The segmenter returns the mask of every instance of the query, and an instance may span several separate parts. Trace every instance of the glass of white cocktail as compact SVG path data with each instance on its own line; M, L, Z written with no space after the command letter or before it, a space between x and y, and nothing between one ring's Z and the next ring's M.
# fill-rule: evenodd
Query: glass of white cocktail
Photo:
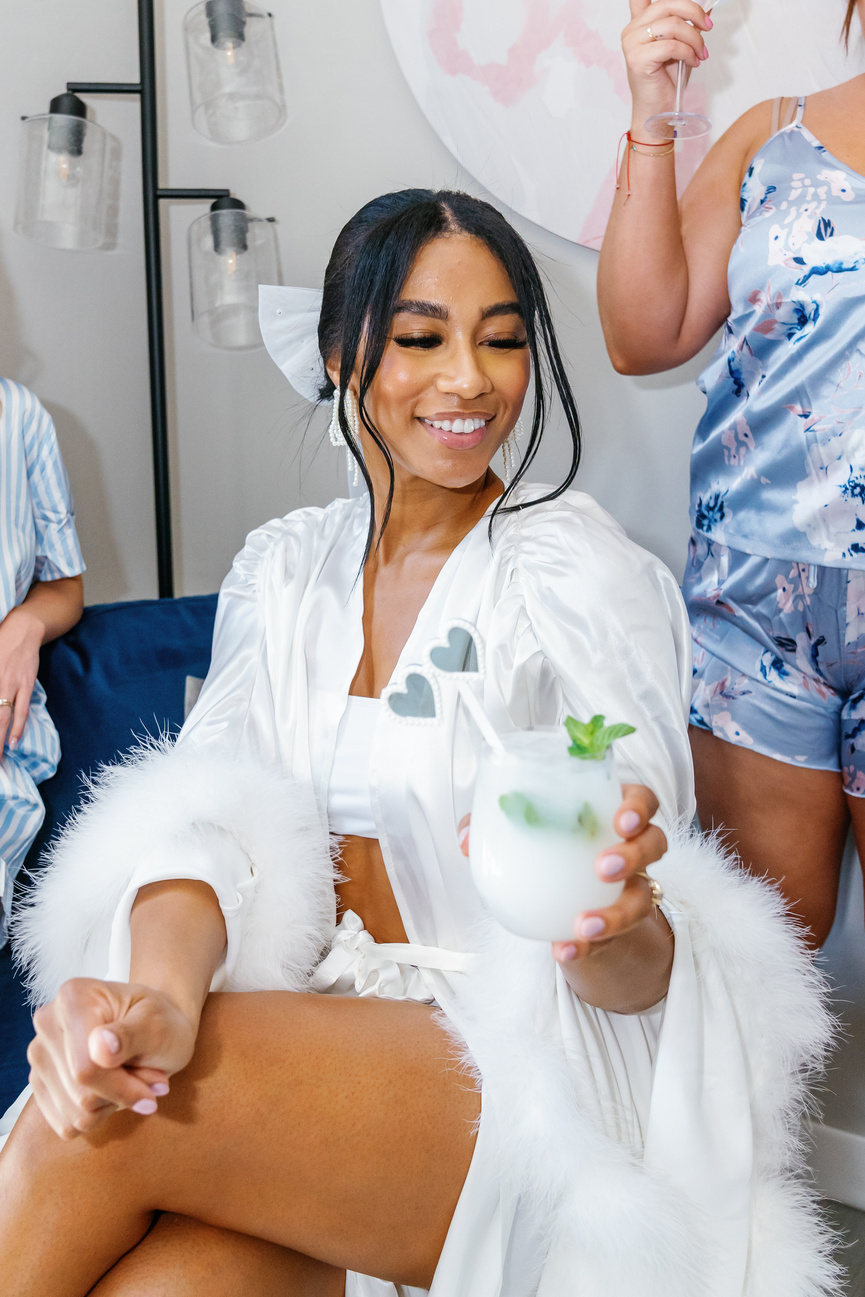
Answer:
M501 749L487 748L482 758L473 803L470 839L470 863L475 884L495 917L514 934L556 942L573 940L575 918L584 911L607 907L620 896L624 883L602 881L595 872L596 856L619 841L613 820L623 796L612 759L611 741L633 731L629 725L605 726L603 717L595 717L585 725L568 718L567 728L528 731L501 737Z

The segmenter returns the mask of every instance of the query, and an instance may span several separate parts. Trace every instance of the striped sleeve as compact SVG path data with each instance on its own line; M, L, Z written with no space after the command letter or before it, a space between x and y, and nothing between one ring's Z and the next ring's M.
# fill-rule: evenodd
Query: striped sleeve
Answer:
M49 581L81 574L85 569L74 522L74 510L68 479L59 446L53 420L35 396L30 392L23 412L23 432L28 478L36 536L35 580Z

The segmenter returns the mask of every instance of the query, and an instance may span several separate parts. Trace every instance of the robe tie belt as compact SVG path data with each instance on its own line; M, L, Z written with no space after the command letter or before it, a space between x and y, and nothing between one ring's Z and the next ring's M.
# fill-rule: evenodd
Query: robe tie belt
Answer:
M333 936L330 951L312 974L310 986L313 991L335 994L402 999L431 1003L437 998L431 982L424 977L425 971L432 970L448 973L462 973L468 970L474 955L411 943L376 943L355 912L346 910Z

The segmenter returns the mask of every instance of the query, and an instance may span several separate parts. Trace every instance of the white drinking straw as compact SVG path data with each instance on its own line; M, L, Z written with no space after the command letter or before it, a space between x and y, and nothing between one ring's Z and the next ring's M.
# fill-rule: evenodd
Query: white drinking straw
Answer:
M489 746L499 753L504 753L505 749L501 740L484 711L476 696L467 682L461 681L458 686L460 695L467 708Z

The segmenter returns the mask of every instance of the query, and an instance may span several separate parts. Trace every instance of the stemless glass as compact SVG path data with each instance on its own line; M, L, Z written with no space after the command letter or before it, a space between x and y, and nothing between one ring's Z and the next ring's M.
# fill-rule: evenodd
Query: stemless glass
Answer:
M700 114L684 111L682 107L684 92L687 84L689 68L684 62L679 62L677 70L676 99L674 111L650 116L644 123L646 128L657 137L674 141L678 139L695 138L705 135L711 130L711 120ZM700 0L704 11L709 14L722 0Z
M608 883L597 877L594 867L598 853L620 841L613 820L621 802L621 791L610 749L601 759L581 760L569 755L567 734L562 727L501 736L503 751L486 749L481 759L472 812L470 843L470 864L475 884L494 916L509 930L521 936L550 941L573 941L573 920L583 911L610 906L622 892L623 882Z

